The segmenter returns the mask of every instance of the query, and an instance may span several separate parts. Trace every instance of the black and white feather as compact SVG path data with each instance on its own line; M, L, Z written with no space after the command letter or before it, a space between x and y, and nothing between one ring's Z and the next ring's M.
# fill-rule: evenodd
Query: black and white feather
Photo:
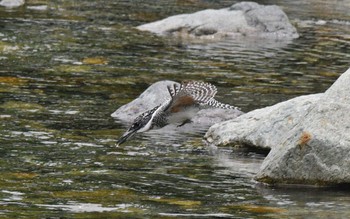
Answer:
M175 84L171 87L172 86L168 86L168 90L171 98L173 101L169 104L174 104L176 99L180 97L187 96L192 97L195 103L202 107L210 107L226 109L239 109L238 107L230 106L232 105L222 103L214 99L215 96L217 92L217 90L216 86L209 83L198 81L191 81L187 82L183 82L182 84ZM171 108L171 106L168 107Z
M136 118L131 126L118 141L117 145L121 144L138 132L144 132L156 128L161 128L169 124L178 124L181 126L190 121L196 114L201 109L212 107L226 109L239 109L236 107L222 103L214 99L217 92L217 88L213 84L197 81L190 81L179 84L175 84L167 87L170 97L160 105L157 106L143 113Z

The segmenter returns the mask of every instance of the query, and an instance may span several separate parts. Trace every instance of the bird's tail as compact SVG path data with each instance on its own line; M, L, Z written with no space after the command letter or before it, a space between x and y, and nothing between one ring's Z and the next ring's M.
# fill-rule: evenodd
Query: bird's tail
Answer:
M210 99L207 103L208 106L218 108L227 109L231 109L240 110L240 108L227 104L222 103L212 98L213 99Z

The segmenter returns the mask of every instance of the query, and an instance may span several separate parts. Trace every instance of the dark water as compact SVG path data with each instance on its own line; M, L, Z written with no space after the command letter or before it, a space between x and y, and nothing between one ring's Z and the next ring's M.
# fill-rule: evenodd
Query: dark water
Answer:
M124 126L114 121L109 115L120 106L132 100L153 82L164 79L177 80L190 79L205 80L218 86L220 100L238 106L247 111L276 103L300 95L325 91L349 66L350 54L350 2L346 0L328 1L323 0L303 1L259 1L265 4L278 4L285 10L301 35L299 39L287 42L262 42L255 40L240 41L228 40L216 43L198 42L182 42L177 40L160 38L148 33L137 31L132 27L175 14L195 11L208 8L223 8L237 1L186 0L162 1L127 0L123 1L89 0L63 1L28 0L24 6L13 9L0 8L0 209L0 218L221 218L350 218L350 193L342 190L308 188L304 189L272 188L257 184L253 179L265 155L251 151L229 147L221 148L209 148L202 143L201 134L195 133L171 138L165 134L146 134L135 139L118 148L114 147L116 139L124 130Z

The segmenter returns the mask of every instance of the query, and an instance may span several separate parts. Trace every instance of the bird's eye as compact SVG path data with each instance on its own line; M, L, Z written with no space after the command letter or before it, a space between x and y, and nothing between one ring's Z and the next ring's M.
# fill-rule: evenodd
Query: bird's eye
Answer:
M133 129L137 128L141 125L139 123L135 123L130 127Z

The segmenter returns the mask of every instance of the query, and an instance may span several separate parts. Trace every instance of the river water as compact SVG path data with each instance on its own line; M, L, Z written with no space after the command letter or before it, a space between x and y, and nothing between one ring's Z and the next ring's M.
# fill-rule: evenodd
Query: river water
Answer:
M254 177L266 154L235 147L208 148L202 141L203 133L192 133L174 136L143 134L116 149L115 142L125 129L125 125L111 119L110 114L119 107L135 98L152 83L165 79L180 81L184 79L203 80L214 84L219 88L218 99L248 111L266 106L301 95L325 91L349 66L350 54L350 2L346 0L328 1L324 0L262 1L258 3L280 5L297 28L301 37L292 41L282 42L251 40L224 40L220 42L187 42L159 37L135 30L135 26L176 14L196 11L208 8L223 8L238 2L223 0L163 0L159 1L141 0L96 1L86 0L28 0L24 6L11 9L0 7L0 122L0 218L350 218L350 194L348 190L332 188L284 188L264 186L254 181Z

